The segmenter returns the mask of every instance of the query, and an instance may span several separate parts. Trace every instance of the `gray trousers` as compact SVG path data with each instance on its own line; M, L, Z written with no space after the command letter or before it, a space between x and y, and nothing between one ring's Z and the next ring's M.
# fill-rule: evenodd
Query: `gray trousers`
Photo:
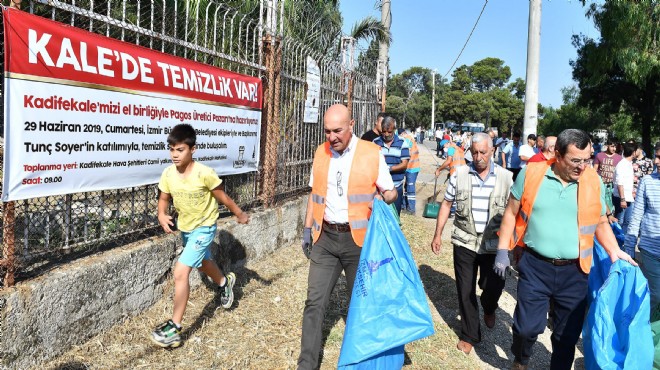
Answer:
M310 370L319 368L319 356L322 339L322 330L325 313L333 289L342 271L345 272L347 283L348 299L350 299L362 249L353 240L350 232L340 232L329 230L324 227L318 241L313 247L310 257L310 266L308 278L308 286L303 319L300 355L298 361L298 369Z

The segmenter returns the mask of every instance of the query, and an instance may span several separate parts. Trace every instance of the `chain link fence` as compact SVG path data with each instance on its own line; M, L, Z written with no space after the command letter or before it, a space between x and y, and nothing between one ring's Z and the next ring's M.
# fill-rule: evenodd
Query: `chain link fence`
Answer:
M267 80L269 75L264 58L263 45L267 32L264 22L268 4L267 0L235 1L137 0L80 0L58 1L34 0L22 2L22 10L33 14L95 33L180 57ZM347 76L353 76L353 115L356 121L355 133L359 135L368 129L379 110L375 80L357 73L349 74L336 59L313 49L285 32L280 32L278 40L279 63L275 64L278 81L267 81L277 89L275 108L278 119L263 124L276 124L277 137L268 137L262 128L262 159L259 172L224 177L225 190L243 209L252 209L263 205L264 179L264 163L275 163L274 202L281 201L306 192L315 148L324 141L322 118L325 109L334 103L347 103ZM161 232L156 216L158 190L156 184L124 189L78 193L29 199L2 204L3 253L0 257L1 286L11 285L14 277L19 280L38 275L69 260L143 239ZM306 56L316 60L321 70L320 112L317 123L302 123L306 93ZM274 140L277 151L263 155L266 140ZM279 10L281 19L286 19L283 5ZM227 215L226 209L221 208L221 215Z

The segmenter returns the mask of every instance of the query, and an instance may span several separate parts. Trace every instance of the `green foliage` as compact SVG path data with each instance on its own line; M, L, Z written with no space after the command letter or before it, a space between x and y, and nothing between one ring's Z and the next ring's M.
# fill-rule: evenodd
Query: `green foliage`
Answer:
M377 62L379 55L379 45L378 41L374 39L370 42L369 46L366 51L360 54L357 59L357 64L356 71L366 76L375 78L377 71Z
M641 136L643 145L647 152L651 150L651 138L660 135L660 103L659 99L660 85L660 33L659 29L660 11L656 1L647 0L627 1L608 0L601 4L590 4L587 15L592 18L601 35L599 41L582 36L574 36L573 42L577 49L578 55L577 59L571 62L573 69L573 77L578 83L580 91L578 104L599 112L607 118L603 123L617 130L621 130L620 135Z
M511 72L509 67L504 65L504 61L497 58L486 58L476 62L468 69L475 89L480 92L488 91L495 88L503 88L511 76Z
M421 67L412 67L401 73L393 76L388 80L387 91L387 99L386 104L388 113L395 117L400 127L414 128L420 126L427 128L431 128L431 122L433 83L433 71L427 68ZM440 77L436 72L435 81L436 103L436 109L439 105L439 99L446 87ZM436 111L436 121L438 121L438 116Z
M454 70L451 82L440 98L439 107L439 115L443 121L466 122L482 122L489 126L496 127L503 132L521 128L524 114L524 99L525 82L519 78L510 84L511 71L500 58L486 58L476 62L472 66L462 65Z

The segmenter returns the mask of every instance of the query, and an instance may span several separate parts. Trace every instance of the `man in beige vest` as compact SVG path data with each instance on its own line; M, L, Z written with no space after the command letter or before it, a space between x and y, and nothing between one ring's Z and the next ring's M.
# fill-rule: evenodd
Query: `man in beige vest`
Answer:
M476 295L477 272L480 276L478 282L483 291L480 298L484 313L484 321L487 327L493 328L496 320L495 311L505 283L492 269L498 245L498 237L497 233L513 182L511 173L493 162L493 140L485 133L475 133L470 149L474 160L468 166L460 166L450 178L437 220L436 230L431 246L434 253L439 254L442 247L442 233L448 218L452 204L456 202L456 211L451 239L453 246L455 275L461 321L461 331L457 348L468 355L475 344L481 342L481 334L479 320L479 311Z

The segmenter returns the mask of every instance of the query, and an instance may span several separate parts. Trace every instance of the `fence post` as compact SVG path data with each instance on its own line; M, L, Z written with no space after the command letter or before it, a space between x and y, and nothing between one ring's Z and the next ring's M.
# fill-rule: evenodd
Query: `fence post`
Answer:
M3 264L6 269L6 272L4 280L4 286L9 287L14 285L15 265L15 236L14 232L15 218L15 202L12 201L4 203L3 222Z
M355 38L351 37L342 37L342 61L343 77L347 84L346 89L346 96L347 106L349 113L349 117L352 117L353 109L353 99L354 71Z
M269 207L274 203L277 184L277 172L279 129L280 85L281 64L282 56L281 39L275 35L276 25L276 15L275 10L277 1L269 0L267 11L267 33L262 40L262 46L267 77L263 84L263 98L264 104L262 110L262 137L261 141L263 169L261 187L261 196L264 206Z

